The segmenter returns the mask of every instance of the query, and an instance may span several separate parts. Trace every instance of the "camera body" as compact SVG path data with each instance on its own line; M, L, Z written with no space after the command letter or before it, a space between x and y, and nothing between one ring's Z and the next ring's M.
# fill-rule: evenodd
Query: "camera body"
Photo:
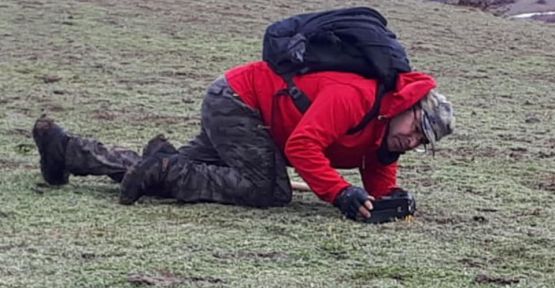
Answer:
M373 210L371 212L371 217L365 220L366 223L371 223L376 224L394 221L398 219L402 219L415 213L416 209L416 202L414 196L410 192L399 189L388 196L383 197L378 200L372 202L373 206Z

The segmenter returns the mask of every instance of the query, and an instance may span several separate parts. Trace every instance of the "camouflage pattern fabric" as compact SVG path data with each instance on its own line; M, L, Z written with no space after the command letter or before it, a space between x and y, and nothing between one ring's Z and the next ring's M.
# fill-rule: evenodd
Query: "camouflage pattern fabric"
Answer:
M291 202L292 192L284 158L270 136L268 127L264 126L259 113L249 107L232 91L224 77L219 77L209 88L203 101L201 113L201 124L202 128L200 134L186 146L179 148L180 153L168 172L166 183L171 183L173 197L184 202L212 202L260 207L281 206Z
M291 202L292 192L284 158L270 136L268 127L264 126L259 112L250 108L232 91L224 77L220 77L209 86L203 102L201 113L201 132L186 145L179 148L177 154L170 156L171 163L163 184L170 191L161 191L164 197L170 196L180 201L189 203L204 202L212 202L261 207L280 206ZM94 139L71 136L66 149L66 167L72 175L107 175L119 183L128 169L143 159L138 153L121 147L107 147L102 143Z
M120 183L127 169L142 159L139 154L131 150L119 147L107 147L102 143L94 139L75 136L71 136L66 148L65 156L66 168L70 173L77 176L96 175L106 175Z

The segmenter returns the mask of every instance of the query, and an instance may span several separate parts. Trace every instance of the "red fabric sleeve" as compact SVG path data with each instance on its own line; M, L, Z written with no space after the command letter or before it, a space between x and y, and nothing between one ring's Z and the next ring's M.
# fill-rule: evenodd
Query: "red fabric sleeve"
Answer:
M350 185L331 165L324 152L328 146L341 136L346 134L347 130L359 123L365 114L366 108L372 105L367 99L351 86L337 84L321 90L288 139L285 148L285 154L292 165L319 198L332 204L339 192Z
M377 158L377 153L369 153L365 159L364 166L360 170L361 175L365 190L372 196L378 199L389 194L395 188L397 188L396 184L398 166L397 161L388 165L384 165L379 162Z

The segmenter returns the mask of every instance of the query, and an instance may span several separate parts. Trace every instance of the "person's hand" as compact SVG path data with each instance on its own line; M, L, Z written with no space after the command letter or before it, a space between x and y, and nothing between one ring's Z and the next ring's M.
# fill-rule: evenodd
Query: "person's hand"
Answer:
M334 205L339 208L342 213L349 219L356 220L358 214L359 215L366 219L371 218L371 212L370 212L373 208L372 201L374 201L374 198L368 195L368 193L362 188L354 186L350 186L345 188L336 199Z

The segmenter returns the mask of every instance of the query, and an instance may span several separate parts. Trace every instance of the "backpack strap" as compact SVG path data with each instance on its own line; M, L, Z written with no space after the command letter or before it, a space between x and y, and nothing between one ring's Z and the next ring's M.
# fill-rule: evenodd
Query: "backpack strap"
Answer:
M303 91L298 88L294 83L292 75L284 75L282 76L287 85L286 91L277 92L279 96L280 95L286 94L293 100L294 104L299 111L303 114L307 111L311 104L310 100ZM369 122L378 116L381 106L381 102L386 93L386 89L383 81L379 81L378 87L376 94L376 99L374 104L372 108L363 118L359 124L352 128L347 131L348 136L357 133L364 129Z
M287 84L287 93L286 93L293 101L298 110L303 114L307 111L311 104L310 100L303 91L298 88L295 84L293 80L293 75L283 75L283 78Z
M382 100L386 93L385 92L385 86L383 83L383 81L379 81L378 88L376 94L376 99L374 104L371 110L365 115L360 123L354 127L348 130L347 133L349 135L355 134L362 130L370 121L377 117L380 111L381 103Z

